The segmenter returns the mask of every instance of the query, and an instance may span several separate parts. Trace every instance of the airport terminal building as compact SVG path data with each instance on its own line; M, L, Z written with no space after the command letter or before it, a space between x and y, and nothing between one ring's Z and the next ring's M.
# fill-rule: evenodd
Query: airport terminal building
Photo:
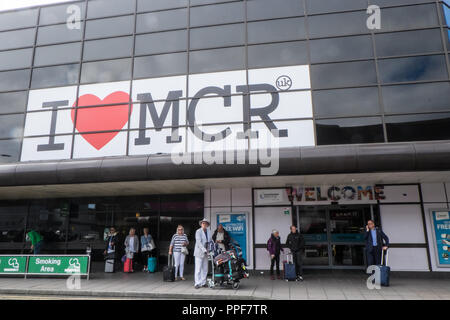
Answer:
M251 269L264 270L271 266L265 246L272 229L279 229L283 243L292 224L298 225L306 240L304 267L319 269L361 269L365 268L363 231L368 219L373 219L390 238L390 264L393 271L450 271L450 12L449 1L423 0L85 0L0 13L0 253L27 253L26 230L35 229L45 236L45 254L80 254L92 247L94 261L102 261L105 234L112 225L125 234L130 227L149 227L157 245L161 264L166 261L169 242L179 223L183 225L192 245L199 219L209 217L213 229L221 222L241 246ZM369 27L378 17L374 5L380 7L380 28Z

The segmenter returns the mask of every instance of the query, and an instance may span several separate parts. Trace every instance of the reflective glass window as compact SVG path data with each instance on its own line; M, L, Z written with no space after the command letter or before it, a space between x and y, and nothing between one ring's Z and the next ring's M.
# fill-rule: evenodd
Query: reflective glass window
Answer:
M317 117L349 116L373 115L380 113L378 91L378 87L368 87L366 88L338 89L336 90L325 90L313 91L314 110Z
M445 56L441 55L434 56L424 56L403 58L387 59L378 60L379 70L382 83L385 83L432 80L448 79L448 74L446 69Z
M306 37L305 29L304 18L291 18L285 19L253 22L248 23L248 43L257 43L281 41L296 40L305 39Z
M27 99L27 95L28 95L27 91L21 91L17 92L0 93L0 114L9 113L24 112L26 105Z
M187 27L188 19L187 13L187 9L178 9L174 10L162 11L143 14L137 15L136 29L137 33L151 32L168 30L175 29L182 29Z
M331 14L312 16L308 17L309 30L310 38L335 36L359 34L369 34L366 23L368 17L365 11L359 11L355 12L351 12L335 14Z
M393 31L398 30L426 28L438 26L438 17L435 4L423 4L425 5L408 6L382 9L382 18L381 29L376 31Z
M249 68L275 66L308 64L308 51L306 41L295 41L291 42L271 44L254 45L248 46L248 64Z
M373 143L384 141L383 134L383 130L381 118L375 117L370 117L366 118L346 118L336 119L316 120L317 145L346 144Z
M145 11L152 11L169 9L186 7L188 3L188 0L150 0L152 1L146 0L138 0L137 8L138 12Z
M24 68L31 66L31 61L33 49L29 49L13 50L0 52L0 70L4 70Z
M34 68L33 71L31 87L34 88L42 88L56 86L61 86L73 84L78 83L79 64L70 64L68 65L62 65L58 66L46 67Z
M34 26L37 24L38 9L28 9L26 10L10 11L8 12L0 13L0 30L5 30L12 29L29 27Z
M226 71L230 70L243 69L245 66L245 51L244 47L235 47L231 48L219 49L195 51L190 52L189 58L190 72L195 73L219 71Z
M244 20L245 10L244 1L237 2L220 4L211 5L207 6L191 7L190 12L190 26L200 26L222 24L237 22L240 22Z
M103 82L109 82L116 81L127 80L131 78L131 59L130 58L126 59L122 59L110 60L95 62L89 62L83 63L82 67L81 78L80 82L84 83Z
M135 50L136 55L152 54L169 52L178 51L183 51L187 50L187 30L178 30L176 31L171 31L155 33L139 35L136 35Z
M327 88L360 85L369 85L377 83L375 65L373 61L360 61L356 62L352 62L316 65L311 65L311 79L313 88Z
M133 47L133 37L129 36L130 37L125 37L105 39L99 40L85 41L84 45L83 54L83 60L93 60L108 59L122 57L126 57L131 56Z
M88 39L125 35L132 34L134 29L134 16L122 16L124 17L106 18L107 19L91 20L86 22L85 38Z
M282 5L281 6L279 1L267 0L247 0L247 20L254 20L274 18L279 18L295 16L304 16L304 0L283 0Z
M326 39L310 40L311 60L312 63L316 63L358 59L368 59L373 57L373 45L370 36L357 36L353 37L345 37Z
M326 13L344 11L356 10L360 10L367 9L367 0L306 0L307 13L311 14Z
M30 70L16 70L14 71L8 71L0 72L0 91L7 91L14 90L27 89L29 85Z
M83 20L85 16L85 2L69 2L71 3L61 5L51 6L45 6L41 8L39 16L39 25L48 24L62 23L67 21L72 22ZM75 7L75 6L79 9L71 9Z
M388 141L392 142L409 141L443 140L450 140L450 113L438 114L423 114L409 115L389 116L385 117Z
M3 50L24 47L33 46L34 42L35 34L35 29L33 28L31 29L16 30L14 31L0 32L0 50Z
M37 47L35 53L34 65L38 66L76 62L80 60L81 50L81 43L80 42L74 43L65 44L50 46Z
M179 74L183 74L187 73L187 53L173 53L171 54L166 54L138 57L135 58L134 71L134 78L138 78L153 77L171 75Z
M244 24L230 24L232 25L215 26L211 27L199 28L195 28L190 30L190 49L197 49L219 47L224 46L243 45L245 41L245 29Z
M87 18L95 18L111 16L126 14L132 14L135 10L135 0L92 0L88 2L88 7Z
M17 162L19 159L20 146L21 140L19 139L8 139L6 140L0 140L0 164L4 163ZM4 213L0 213L1 217L4 217Z
M41 27L39 27L38 31L37 44L39 45L54 44L52 43L64 42L77 41L81 40L82 34L82 29L71 29L67 28L66 24L59 24L61 25L56 25Z
M0 138L17 138L21 136L22 134L23 127L24 123L24 114L13 114L9 115L1 115L0 118Z

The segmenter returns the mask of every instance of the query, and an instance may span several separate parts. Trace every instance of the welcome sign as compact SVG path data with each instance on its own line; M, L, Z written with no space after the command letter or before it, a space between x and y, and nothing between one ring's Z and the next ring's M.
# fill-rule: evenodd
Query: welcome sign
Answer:
M309 65L296 66L243 70L167 77L32 90L29 93L21 157L21 161L66 159L182 152L201 152L206 147L215 150L244 150L268 148L269 144L263 137L270 136L277 140L279 147L315 146L310 85Z

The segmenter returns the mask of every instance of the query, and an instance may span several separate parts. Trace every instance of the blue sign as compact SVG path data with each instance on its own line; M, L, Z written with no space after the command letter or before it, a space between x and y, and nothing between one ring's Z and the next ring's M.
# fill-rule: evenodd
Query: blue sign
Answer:
M435 242L438 264L439 266L443 266L450 267L450 215L450 211L443 209L445 210L439 211L432 211L432 215L436 244Z
M245 213L240 213L236 214L230 213L224 214L217 214L217 225L222 224L224 228L229 234L233 241L238 243L242 250L242 256L247 262L247 217Z

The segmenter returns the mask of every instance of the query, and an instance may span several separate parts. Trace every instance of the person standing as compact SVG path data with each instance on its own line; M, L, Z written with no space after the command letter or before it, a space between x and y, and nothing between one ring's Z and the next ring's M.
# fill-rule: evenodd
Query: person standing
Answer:
M230 240L231 239L229 234L224 228L222 224L219 224L217 228L213 234L212 239L214 242L218 244L219 248L223 251L224 251L228 250L229 246Z
M206 286L206 281L208 269L208 244L212 241L211 234L209 229L210 223L208 219L204 218L200 223L201 228L198 229L195 234L195 240L196 240L194 252L195 262L195 288L197 289L203 286Z
M117 232L115 227L110 227L109 230L108 235L106 239L106 247L104 251L105 258L114 260L114 264L113 271L117 270L118 260L120 256L119 255L120 253L118 249L120 241L119 236Z
M290 250L293 256L293 260L295 265L296 275L296 281L303 281L303 273L302 258L304 250L304 237L297 230L296 226L292 225L290 228L290 233L287 238L286 245Z
M177 279L177 275L179 271L179 279L184 281L185 279L183 275L184 273L184 268L185 258L187 254L187 247L189 243L187 236L184 232L184 228L182 225L178 225L176 233L172 237L169 248L169 256L173 254L174 259L175 275L175 279Z
M31 245L30 249L34 252L32 253L36 255L40 254L42 247L43 237L36 231L32 229L27 233L27 238L31 241Z
M133 261L135 253L138 252L139 248L139 240L136 234L136 229L134 228L130 228L129 235L125 238L125 242L124 242L127 261L129 264L129 272L134 272L133 267Z
M280 253L284 251L282 247L278 230L274 229L267 243L267 249L269 252L271 260L270 274L272 280L275 280L274 273L274 267L276 267L277 278L281 280L280 269Z
M143 261L142 261L144 266L143 271L148 271L148 260L154 251L156 247L153 239L149 232L149 228L144 226L143 230L143 234L141 237L141 249L142 257Z
M375 226L374 220L368 220L366 227L366 231L364 237L366 242L366 246L365 251L366 249L367 264L368 266L373 265L380 265L381 261L382 251L388 249L389 243L389 239L385 233L381 230Z

